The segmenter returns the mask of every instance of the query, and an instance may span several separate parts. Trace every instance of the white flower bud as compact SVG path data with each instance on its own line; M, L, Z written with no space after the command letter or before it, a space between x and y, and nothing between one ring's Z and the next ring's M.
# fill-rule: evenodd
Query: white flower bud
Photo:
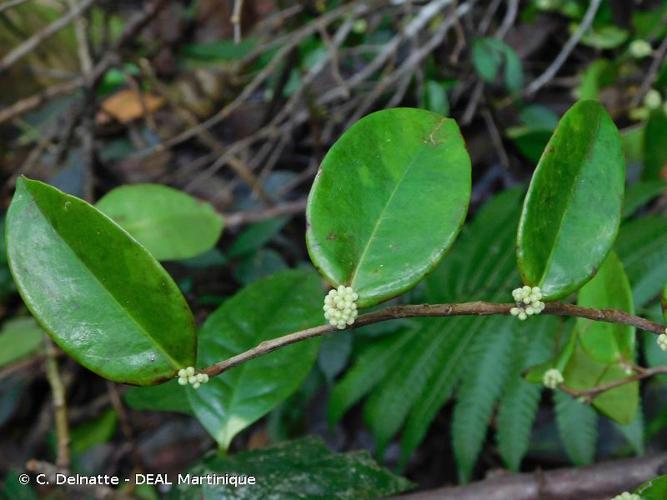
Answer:
M663 351L667 351L667 331L666 329L666 333L660 334L657 339L657 343L661 350Z
M650 89L646 94L644 98L644 106L647 108L652 110L660 107L662 103L662 98L658 90L654 89Z
M329 323L339 329L343 329L353 324L358 314L356 302L358 295L352 288L341 285L336 289L330 290L324 300L324 315Z
M632 42L629 46L629 51L632 57L639 59L649 56L652 52L652 48L650 44L646 41L641 39L637 39Z
M202 384L208 382L209 378L207 374L203 373L196 373L195 367L186 367L188 368L179 369L177 373L178 379L178 385L184 386L190 384L196 389Z
M558 369L553 368L548 370L544 373L543 380L543 385L550 389L556 389L560 384L564 382L564 379L561 373Z

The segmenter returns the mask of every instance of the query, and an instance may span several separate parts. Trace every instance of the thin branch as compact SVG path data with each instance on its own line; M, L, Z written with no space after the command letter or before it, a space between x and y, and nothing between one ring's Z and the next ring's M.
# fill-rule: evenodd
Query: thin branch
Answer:
M536 92L556 75L571 53L581 39L591 26L602 0L591 0L588 8L581 22L575 31L565 44L560 52L549 67L538 77L529 84L526 90L526 95L531 95Z
M53 397L53 405L55 417L57 448L57 464L59 468L68 469L70 464L70 440L65 391L65 387L59 373L55 347L50 339L45 336L46 363L46 371L47 379L50 385Z
M90 82L82 75L62 84L55 85L19 101L13 105L0 110L0 123L13 119L40 106L52 98L68 94L85 85L97 85L109 69L118 62L117 52L126 44L134 39L137 35L167 3L167 0L155 0L128 20L120 36L111 48L94 67L91 72Z
M0 74L9 67L32 51L45 40L53 35L65 27L94 4L96 0L83 0L63 16L47 26L17 47L10 51L0 62Z
M559 389L576 398L584 398L587 402L591 402L596 397L603 393L629 383L635 382L661 374L667 374L667 366L659 366L652 368L642 368L636 373L628 377L616 380L612 382L594 387L586 390L578 390L563 385L559 385Z
M421 491L397 497L401 500L438 500L442 499L453 500L526 500L571 499L606 500L624 491L632 490L642 483L659 475L664 474L667 462L667 452L656 455L604 462L584 467L565 468L516 474L498 474L491 478L461 486L440 488L428 491Z
M232 15L230 20L233 26L234 30L234 42L237 44L241 42L242 32L241 33L242 27L241 25L242 21L242 12L244 0L235 0Z
M667 55L667 37L665 37L655 53L650 67L643 81L639 90L632 100L632 107L638 106L641 102L643 98L651 87L657 76L663 61Z
M300 199L283 203L267 209L259 211L248 211L223 214L226 228L232 227L241 226L285 215L301 214L305 209L306 205L306 199Z
M489 315L508 315L515 304L511 303L493 303L478 301L458 304L427 304L394 306L359 316L351 327L347 330L394 319L416 317L482 316ZM571 317L587 318L592 320L629 325L658 335L667 332L665 326L628 313L623 311L607 309L593 309L565 303L553 302L547 304L542 314ZM320 325L263 342L249 350L205 368L202 372L212 376L216 376L238 365L286 346L312 338L338 331L333 325Z

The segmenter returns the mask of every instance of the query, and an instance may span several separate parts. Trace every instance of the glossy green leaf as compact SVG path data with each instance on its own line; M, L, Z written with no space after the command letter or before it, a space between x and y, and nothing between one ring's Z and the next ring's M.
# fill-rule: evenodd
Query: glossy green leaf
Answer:
M42 346L44 337L42 329L38 325L32 317L24 317L22 318L16 318L6 321L2 326L2 330L0 330L0 368L4 366L19 360L39 350Z
M552 300L563 297L574 291L592 277L612 246L619 227L625 180L625 167L618 130L602 106L594 101L579 101L563 117L549 142L534 174L526 197L518 231L517 252L519 268L525 284L541 287L546 300Z
M193 500L219 498L232 499L263 498L276 500L321 499L372 499L390 497L412 488L413 484L375 463L366 451L338 454L331 452L319 438L308 437L295 441L288 441L267 448L239 453L227 458L211 457L194 466L189 472L193 476L217 476L222 475L253 476L257 482L252 485L207 485L197 486L181 484L174 489L172 498L183 500Z
M243 289L218 308L203 325L199 335L199 362L203 367L248 350L261 342L323 323L322 305L324 296L318 275L310 270L292 270L278 273L258 281ZM312 339L289 346L247 362L213 378L197 390L187 388L192 410L203 425L223 448L227 448L235 435L263 416L292 394L302 383L316 360L320 339Z
M344 284L352 287L359 293L359 306L366 307L400 294L411 288L438 262L454 240L465 218L470 196L470 160L456 122L425 110L398 108L376 112L364 117L343 134L326 155L309 196L307 211L308 228L307 243L312 261L332 285Z
M183 192L166 186L154 184L137 184L118 187L108 193L96 203L97 208L115 221L151 252L157 260L174 260L190 258L203 253L214 247L220 236L223 226L223 219L210 204L196 199Z
M634 362L635 340L635 328L629 325L613 324L578 317L576 327L582 346L592 358L601 363L608 363L624 361L630 363ZM614 252L610 253L593 279L581 288L578 295L578 305L598 309L617 309L633 314L634 310L631 288L622 263Z
M7 242L9 263L20 294L32 313L60 347L88 369L111 380L139 385L148 385L174 376L179 368L194 364L196 340L192 315L186 302L173 280L144 247L140 245L110 219L89 204L43 183L21 178L7 215Z
M192 416L192 412L185 387L179 385L176 379L166 383L154 386L144 387L130 387L124 394L124 399L126 403L130 408L141 411L158 411L182 413Z
M664 500L667 496L667 475L661 475L644 483L635 489L635 493L641 496L641 500Z
M644 141L643 145L644 161L644 169L641 177L646 180L667 180L667 116L661 108L652 112L647 121L644 132Z

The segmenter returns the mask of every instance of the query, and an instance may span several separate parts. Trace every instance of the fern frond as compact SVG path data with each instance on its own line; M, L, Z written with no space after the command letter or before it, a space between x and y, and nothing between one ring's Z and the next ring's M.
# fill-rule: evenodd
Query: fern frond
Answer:
M551 317L533 318L518 335L518 344L515 359L499 406L496 439L500 454L506 466L513 471L518 471L522 460L528 448L532 429L539 403L542 389L540 385L527 382L522 378L522 372L527 368L545 361L550 357L555 338L555 334L559 327L559 319Z
M561 391L554 392L556 419L560 437L566 452L573 463L577 465L585 465L593 462L595 455L598 432L597 429L598 415L591 407L574 399Z
M474 344L467 356L468 360L458 393L452 422L453 444L460 481L467 482L470 478L486 435L488 426L495 406L509 374L510 362L517 337L514 333L516 325L512 318L487 318L475 339Z
M412 327L406 331L397 333L376 342L363 351L345 375L334 387L331 393L328 408L328 417L329 425L333 425L338 422L349 408L362 398L384 379L402 356L404 351L415 335L419 334L418 330Z

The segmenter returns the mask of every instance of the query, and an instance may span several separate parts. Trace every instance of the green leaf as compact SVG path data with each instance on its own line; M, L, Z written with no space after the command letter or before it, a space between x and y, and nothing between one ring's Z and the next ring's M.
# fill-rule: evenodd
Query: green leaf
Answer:
M308 270L292 270L278 273L258 281L243 289L224 303L206 320L199 334L199 363L204 366L226 359L254 347L264 341L323 323L322 306L323 295L318 275ZM196 390L188 388L188 396L194 413L223 449L227 448L234 436L270 411L292 394L307 376L316 359L319 346L319 339L312 339L289 346L247 362L216 377Z
M9 319L4 323L0 332L0 368L4 366L24 358L37 351L41 348L44 337L43 332L34 319L30 317Z
M245 56L257 45L257 41L251 38L246 38L240 42L236 42L231 40L222 40L213 42L184 44L181 48L181 54L186 57L196 60L205 61L230 61L242 59Z
M652 181L640 181L630 186L626 193L623 208L623 218L625 219L633 215L639 209L655 198L666 193L667 193L667 182L660 180Z
M518 231L517 252L519 268L525 284L541 287L546 300L552 300L567 296L591 278L606 256L614 241L619 227L625 179L625 167L618 130L602 106L595 101L579 101L563 117L549 142L534 174L525 200Z
M642 484L635 489L635 493L641 496L641 500L664 500L667 496L667 475L661 475Z
M35 317L61 348L88 369L110 380L139 385L148 385L173 377L179 368L194 365L196 340L192 315L186 301L169 275L147 251L111 220L89 204L43 183L21 178L7 215L7 242L10 267L22 298Z
M591 407L576 400L561 391L556 391L554 395L555 401L556 419L560 437L567 453L572 462L577 465L584 465L592 463L595 457L597 437L597 427L598 417Z
M114 410L109 409L100 416L73 428L71 432L71 449L72 453L80 455L94 446L108 442L114 435L117 427L118 417Z
M174 489L172 498L183 500L198 500L202 498L244 499L249 498L270 498L275 500L314 499L326 498L335 499L374 499L396 495L413 487L410 482L377 465L366 451L333 454L319 438L308 437L295 441L289 441L262 449L242 452L227 458L213 456L194 466L189 472L193 476L252 476L257 481L251 485L205 485L197 486L181 484Z
M521 377L522 372L531 365L541 362L549 357L554 343L554 334L561 322L555 317L546 317L531 319L529 327L517 332L519 345L515 349L515 362L500 403L497 421L498 429L496 436L499 452L504 462L509 469L515 472L519 470L523 457L528 449L534 420L537 412L542 391L542 386L530 383Z
M397 108L380 111L364 117L343 134L326 155L309 196L307 211L308 224L307 241L311 259L331 284L352 286L359 295L359 306L367 307L400 294L411 288L438 262L454 240L464 220L470 196L470 159L455 121L424 110Z
M566 386L578 390L587 390L620 380L626 379L629 375L624 366L618 363L600 363L591 358L578 341L573 353L563 373ZM594 398L592 403L595 408L616 422L623 424L629 424L636 416L639 404L639 387L638 382L624 384L613 389L604 392Z
M511 91L515 92L521 89L523 82L523 71L520 59L513 49L502 41L497 38L474 38L472 46L472 62L477 72L482 79L490 83L494 82L502 64L504 60L504 78L506 87Z
M645 127L643 148L644 158L644 167L642 177L645 180L667 180L667 116L662 109L655 110L650 114Z
M191 258L207 251L214 247L221 234L223 226L223 219L210 204L196 199L182 192L166 186L154 184L137 184L119 187L109 192L97 202L96 207L115 221L151 252L157 260L175 260Z
M445 86L440 82L428 79L424 86L424 107L430 111L446 116L449 114L449 103Z
M612 49L618 47L624 43L629 36L628 31L622 29L616 26L611 24L589 30L581 39L581 44L600 49ZM574 25L572 29L576 29Z
M494 82L502 62L502 55L493 44L493 39L485 38L474 38L472 46L472 61L475 69L481 78L488 82Z
M269 219L251 225L244 229L237 237L227 253L230 258L234 258L248 255L254 253L260 249L279 233L288 221L289 217L278 217L280 218Z
M667 217L661 216L648 216L635 219L625 224L621 228L616 246L616 250L623 263L632 288L635 307L640 308L645 306L659 294L667 280Z
M582 346L592 358L601 363L623 362L630 363L634 362L635 342L635 328L629 325L614 324L582 318L577 318L576 327ZM634 314L634 308L630 286L622 263L614 252L610 252L595 277L580 289L578 296L578 305L585 307L599 309L615 309Z
M128 389L124 394L125 401L130 408L141 411L155 411L174 412L192 415L192 412L185 387L179 385L176 379L166 383L154 386L146 387L133 387Z

